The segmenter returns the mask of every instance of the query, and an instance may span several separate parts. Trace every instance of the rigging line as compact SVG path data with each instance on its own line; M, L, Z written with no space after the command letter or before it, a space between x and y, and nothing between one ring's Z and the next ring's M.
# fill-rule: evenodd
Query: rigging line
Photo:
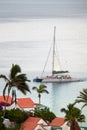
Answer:
M47 58L45 63L44 68L42 72L41 77L42 77L46 67L50 54L52 47L51 49L52 45L51 45Z

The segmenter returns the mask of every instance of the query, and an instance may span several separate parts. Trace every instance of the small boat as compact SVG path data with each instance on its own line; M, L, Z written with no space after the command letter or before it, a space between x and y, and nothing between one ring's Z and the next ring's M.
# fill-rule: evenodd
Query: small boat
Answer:
M50 83L64 83L73 82L77 82L81 80L74 78L73 78L70 76L69 71L65 70L62 70L59 62L57 52L57 48L55 43L55 39L56 27L54 27L54 31L53 44L52 49L53 47L52 51L53 49L52 62L52 74L49 76L44 77L42 78L38 78L38 77L33 80L33 81L37 82ZM44 67L43 73L44 72L47 62L48 58L48 56Z
M35 77L37 78L33 79L33 82L42 82L43 78Z

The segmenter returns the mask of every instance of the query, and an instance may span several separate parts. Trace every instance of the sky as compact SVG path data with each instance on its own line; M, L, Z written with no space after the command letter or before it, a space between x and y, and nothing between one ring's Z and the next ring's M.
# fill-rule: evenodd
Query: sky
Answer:
M40 45L44 42L50 45L50 42L53 41L53 30L54 24L57 28L56 35L56 40L58 43L58 45L61 44L62 48L67 49L62 51L60 49L60 54L64 52L64 57L66 60L68 56L69 61L74 64L71 68L70 63L66 63L69 65L69 71L73 66L73 70L78 69L78 64L82 71L83 71L87 70L87 63L86 59L87 51L87 44L86 46L87 40L87 19L83 19L87 17L87 0L0 0L0 48L2 51L2 62L1 60L2 65L0 65L1 66L5 65L5 63L7 68L6 58L10 57L9 55L13 56L11 60L8 61L12 62L13 58L15 55L9 53L8 49L6 54L5 54L2 48L2 47L7 50L6 45L16 42L15 44L19 45L23 43L31 45L31 43L35 43L36 46L39 41ZM42 65L43 63L42 62L41 65L36 64L39 69L39 66L43 67ZM25 68L29 68L29 64L31 63L26 63L27 67ZM19 20L16 20L20 22L15 22L14 18ZM29 18L30 18L27 23L25 20ZM48 53L49 48L47 48L47 55ZM20 20L19 19L24 19L24 21ZM12 18L12 21L8 20ZM73 54L73 52L75 52L75 56ZM75 58L70 59L72 58L70 57L75 57ZM31 18L36 18L32 20ZM15 61L17 57L13 60ZM10 65L12 63L9 63L9 67ZM68 20L67 16L68 17L70 18ZM48 20L48 18L51 18L51 19ZM47 45L46 46L43 44L45 48ZM63 59L63 56L60 58ZM74 60L73 62L70 60ZM6 19L6 22L2 22L5 21ZM75 19L72 18L75 17ZM41 19L36 19L39 18ZM46 18L47 18L47 19L43 19ZM54 19L57 18L59 19ZM79 61L81 60L82 62ZM25 62L24 65L25 67Z
M55 17L87 17L87 0L0 0L0 18L29 18L34 17L34 18Z

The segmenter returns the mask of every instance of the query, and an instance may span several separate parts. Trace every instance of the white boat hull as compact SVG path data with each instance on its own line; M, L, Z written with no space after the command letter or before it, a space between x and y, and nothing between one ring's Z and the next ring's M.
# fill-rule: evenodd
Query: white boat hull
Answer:
M75 82L79 82L81 80L79 79L62 79L52 78L54 79L49 78L45 78L41 81L44 83L62 83Z

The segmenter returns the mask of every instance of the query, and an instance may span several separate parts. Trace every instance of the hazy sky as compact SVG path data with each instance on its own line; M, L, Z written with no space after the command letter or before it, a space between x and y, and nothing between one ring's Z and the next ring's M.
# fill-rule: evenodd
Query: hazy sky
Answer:
M87 17L87 0L0 0L0 18L27 18L36 17L34 18L41 17L48 17L46 18L51 17Z

